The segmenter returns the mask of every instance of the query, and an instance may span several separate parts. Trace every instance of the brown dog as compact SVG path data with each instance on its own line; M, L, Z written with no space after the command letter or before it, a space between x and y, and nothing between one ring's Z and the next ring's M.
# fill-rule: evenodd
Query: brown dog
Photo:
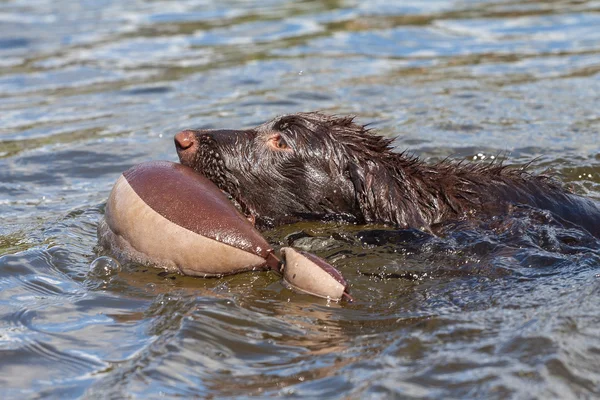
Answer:
M522 205L548 211L559 221L578 225L600 238L600 207L598 203L571 193L549 177L529 174L523 169L494 164L466 164L447 161L430 165L403 153L393 152L390 146L392 139L382 137L355 123L353 117L340 117L314 112L281 116L250 130L184 130L174 137L180 161L208 177L235 200L243 211L262 228L308 219L317 220L339 219L359 223L383 223L428 230L435 224L451 220L487 218L505 213L512 205Z

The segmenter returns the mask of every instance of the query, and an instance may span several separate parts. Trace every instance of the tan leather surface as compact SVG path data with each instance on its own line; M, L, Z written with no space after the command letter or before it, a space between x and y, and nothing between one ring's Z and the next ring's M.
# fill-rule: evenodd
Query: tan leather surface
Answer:
M262 236L233 205L222 191L208 179L186 166L166 161L152 161L136 165L123 173L123 175L140 198L152 209L173 223L190 231L195 232L203 236L261 256L265 259L271 250L270 246Z
M117 181L108 199L105 215L106 223L115 236L112 245L118 246L121 252L134 254L141 253L158 266L175 265L178 270L187 275L211 275L228 274L245 270L262 269L265 265L265 259L259 255L210 238L199 233L204 229L191 230L172 221L151 208L133 189L123 174ZM124 245L123 241L136 251L131 251ZM211 229L218 229L218 224L213 224ZM180 216L181 214L166 214ZM215 214L208 215L214 218Z
M322 264L326 264L329 268L333 268L317 257L313 255L310 259L303 254L289 247L281 248L282 256L284 259L283 275L286 282L295 289L303 292L325 298L329 298L333 300L339 300L342 298L346 285L341 283L325 269L323 268ZM318 263L314 262L317 258Z

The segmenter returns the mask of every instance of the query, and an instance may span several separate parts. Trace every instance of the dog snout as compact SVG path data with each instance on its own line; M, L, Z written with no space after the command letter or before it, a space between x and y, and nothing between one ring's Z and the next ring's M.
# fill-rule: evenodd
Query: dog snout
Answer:
M189 130L185 130L176 134L174 138L175 144L178 152L181 151L185 151L192 147L196 144L196 136L194 131Z
M208 139L210 141L209 134L201 131L189 130L183 130L175 135L174 138L175 146L181 163L185 165L191 166L194 159L199 149L200 144Z

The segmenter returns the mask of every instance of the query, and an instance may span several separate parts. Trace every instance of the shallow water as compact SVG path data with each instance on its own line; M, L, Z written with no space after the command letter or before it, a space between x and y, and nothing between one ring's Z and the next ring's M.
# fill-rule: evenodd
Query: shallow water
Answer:
M112 184L121 172L137 162L155 159L177 160L171 135L188 127L249 127L282 113L315 110L352 114L388 135L399 135L395 145L432 161L450 157L480 163L500 154L510 163L531 163L535 173L549 169L580 193L600 199L600 28L600 4L593 1L436 1L391 3L387 1L109 1L82 2L18 0L0 3L0 384L3 398L116 398L276 396L318 398L588 398L600 396L600 243L579 230L565 228L531 211L520 210L479 230L454 225L438 237L387 228L300 223L264 233L275 246L291 244L328 258L352 284L353 304L336 304L289 292L269 273L251 273L213 280L160 275L158 270L129 267L118 270L89 269L96 255L96 227Z

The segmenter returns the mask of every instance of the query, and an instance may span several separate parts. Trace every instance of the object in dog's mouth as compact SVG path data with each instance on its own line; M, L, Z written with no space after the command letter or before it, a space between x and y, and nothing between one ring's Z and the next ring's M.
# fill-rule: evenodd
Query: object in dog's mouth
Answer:
M99 244L123 264L132 262L162 268L169 272L205 277L217 277L246 271L271 270L281 275L286 270L270 245L254 227L234 206L223 192L204 176L183 165L164 161L153 161L137 165L124 172L117 180L107 202L104 219L100 221L98 228ZM317 279L305 276L291 287L298 291L333 300L351 299L347 293L347 285L337 270L318 257L306 254L293 258L296 275L316 275Z

